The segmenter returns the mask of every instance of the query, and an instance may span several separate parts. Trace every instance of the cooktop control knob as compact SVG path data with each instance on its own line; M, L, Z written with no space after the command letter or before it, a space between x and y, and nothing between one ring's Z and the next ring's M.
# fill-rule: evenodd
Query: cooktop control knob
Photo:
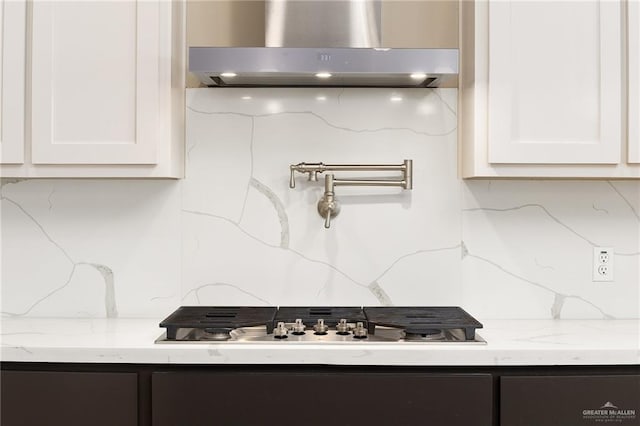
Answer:
M273 335L274 333L274 338L279 339L283 339L288 337L288 330L286 327L284 322L278 322L278 323L274 330Z
M346 319L340 319L337 325L336 326L337 334L342 335L348 335L349 333L349 327Z
M357 322L355 327L353 331L353 337L357 339L362 339L367 338L367 329L364 327L363 322Z
M325 324L323 319L318 319L316 324L313 327L314 330L316 335L326 335L328 330L328 326L326 325Z
M292 334L297 335L304 335L305 333L305 326L301 319L296 319L292 329Z

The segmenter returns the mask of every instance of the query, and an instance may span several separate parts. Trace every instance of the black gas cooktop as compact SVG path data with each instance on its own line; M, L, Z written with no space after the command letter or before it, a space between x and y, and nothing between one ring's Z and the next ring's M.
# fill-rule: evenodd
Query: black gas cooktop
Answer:
M240 307L218 306L213 307L185 306L179 308L159 324L167 333L156 342L272 342L300 342L320 343L345 342L398 342L463 343L484 342L475 332L483 325L459 307L325 307L321 306L303 307Z

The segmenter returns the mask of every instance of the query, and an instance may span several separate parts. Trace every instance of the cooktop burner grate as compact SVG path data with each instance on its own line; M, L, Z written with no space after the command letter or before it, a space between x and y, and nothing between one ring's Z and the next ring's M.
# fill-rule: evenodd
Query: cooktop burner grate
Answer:
M369 341L423 341L470 342L483 341L475 333L483 325L459 307L325 307L321 306L303 307L213 307L185 306L178 309L159 324L166 329L166 341L270 341L323 342L364 340Z
M181 307L160 323L160 327L167 328L167 339L176 339L177 331L180 329L192 328L201 329L213 334L228 334L234 329L241 327L246 327L263 325L272 323L276 312L277 308L273 307L202 307L186 306Z
M407 334L416 335L426 335L433 334L433 330L464 329L466 340L473 340L475 337L475 329L482 328L482 324L476 320L460 307L365 307L364 310L368 321L369 333L373 334L376 326L383 326L403 328Z

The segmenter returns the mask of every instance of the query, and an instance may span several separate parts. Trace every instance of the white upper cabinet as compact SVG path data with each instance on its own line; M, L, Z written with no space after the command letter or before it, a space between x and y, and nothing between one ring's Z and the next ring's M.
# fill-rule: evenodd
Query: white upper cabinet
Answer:
M629 112L628 117L629 135L628 163L640 163L640 2L636 0L628 2L628 33L629 37L628 46L629 55L628 59L629 67L628 79L629 83L629 96L628 100Z
M539 163L589 164L606 163L614 164L620 162L621 134L621 36L620 3L608 0L567 2L563 1L496 1L489 4L489 103L488 107L489 129L489 162L514 164Z
M2 177L182 177L184 158L184 81L185 70L184 1L146 0L98 1L63 1L35 0L30 3L30 44L27 73L30 89L26 104L30 132L27 132L25 165L20 166L2 165Z
M626 152L633 156L633 149L627 149L626 100L634 95L624 80L625 38L624 18L626 9L621 1L612 0L588 1L547 1L495 0L460 3L461 29L460 39L461 59L459 128L462 172L462 177L546 177L603 178L640 177L640 168L626 162Z
M72 2L36 1L33 6L32 63L32 162L36 164L156 164L156 147L160 111L158 107L160 62L159 23L159 3L150 1Z
M7 164L20 164L24 162L25 91L26 20L26 0L0 0L0 149L0 163Z

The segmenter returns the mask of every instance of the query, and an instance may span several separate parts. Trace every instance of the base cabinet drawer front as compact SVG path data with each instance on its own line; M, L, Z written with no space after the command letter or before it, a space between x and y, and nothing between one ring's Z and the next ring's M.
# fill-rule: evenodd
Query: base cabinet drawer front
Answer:
M628 426L640 426L640 375L628 375L612 376L522 376L502 377L500 381L500 426L574 426L608 424Z
M0 425L5 426L123 426L134 426L138 424L137 373L53 372L31 371L1 371L1 400Z
M490 374L447 375L388 373L248 373L197 373L159 372L152 375L152 417L154 426L271 425L286 426L339 425L374 425L487 426L492 425L492 379Z

